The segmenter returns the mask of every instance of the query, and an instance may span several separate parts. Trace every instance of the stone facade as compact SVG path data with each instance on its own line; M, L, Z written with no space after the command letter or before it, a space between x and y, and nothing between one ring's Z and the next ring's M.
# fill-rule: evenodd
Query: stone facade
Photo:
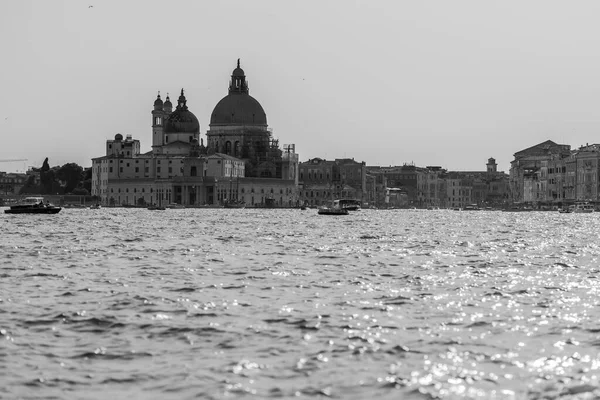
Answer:
M331 203L334 199L347 198L359 200L364 204L367 200L367 181L366 166L364 162L358 162L353 159L343 159L327 160L319 158L315 158L299 164L299 200L301 204L305 204L313 206L325 205Z
M600 202L599 184L600 168L600 144L595 144L582 146L578 149L572 151L569 145L559 145L549 140L516 153L511 163L510 180L514 202L523 202L537 204L541 206L557 206L578 201Z

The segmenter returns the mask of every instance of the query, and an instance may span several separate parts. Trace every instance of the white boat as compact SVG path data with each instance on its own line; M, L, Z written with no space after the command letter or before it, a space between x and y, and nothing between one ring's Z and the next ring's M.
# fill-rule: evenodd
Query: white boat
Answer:
M361 209L361 201L356 199L339 199L338 201L340 207L348 210L349 211L357 211Z
M588 202L576 202L575 204L570 206L570 209L575 213L590 213L594 212L594 206Z
M348 215L349 212L347 208L341 206L340 201L341 200L334 200L332 205L330 206L323 206L319 207L318 212L318 214L323 215Z

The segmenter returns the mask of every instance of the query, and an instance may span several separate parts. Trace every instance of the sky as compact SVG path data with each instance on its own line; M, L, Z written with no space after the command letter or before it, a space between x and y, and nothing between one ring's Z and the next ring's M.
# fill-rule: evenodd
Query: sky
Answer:
M92 158L105 155L105 143L119 133L140 140L143 153L151 149L151 111L158 91L175 101L183 87L188 107L200 121L201 137L205 138L213 108L227 93L230 77L239 57L249 83L250 93L264 108L269 126L281 144L294 144L301 162L314 158L352 158L370 165L435 165L451 170L482 171L489 157L495 158L499 169L508 172L514 153L547 140L576 147L600 141L600 51L600 1L510 0L491 2L476 0L311 0L293 1L269 0L169 1L142 0L62 1L54 0L9 0L0 2L0 171L23 171L30 166L39 167L47 156L51 167L73 162L89 168Z

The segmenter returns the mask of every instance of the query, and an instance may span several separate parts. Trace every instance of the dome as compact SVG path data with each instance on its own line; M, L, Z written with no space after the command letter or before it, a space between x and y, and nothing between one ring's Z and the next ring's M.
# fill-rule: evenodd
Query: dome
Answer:
M187 105L186 106L187 101L184 95L183 88L181 94L178 100L178 104L175 110L165 119L163 131L165 133L199 133L200 127L198 119L193 113L189 111Z
M115 141L122 141L123 139L123 135L119 133L118 132L115 136Z
M248 94L244 93L231 93L222 99L215 107L211 115L210 125L267 125L267 120L265 112L263 108L258 101Z
M195 115L191 112L187 110L177 109L167 117L164 122L164 126L163 133L199 133L200 127L199 122Z
M164 102L164 106L166 107L170 107L168 108L172 107L172 104L168 95L167 94L166 101Z
M237 77L245 76L244 70L239 67L238 67L232 72L232 76Z
M154 102L154 108L158 110L162 109L163 105L163 102L160 96L160 94L158 94L156 100Z

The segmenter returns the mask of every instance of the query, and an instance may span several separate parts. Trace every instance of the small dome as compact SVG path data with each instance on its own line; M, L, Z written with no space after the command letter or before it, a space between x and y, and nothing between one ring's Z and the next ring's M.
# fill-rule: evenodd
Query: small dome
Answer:
M172 104L168 95L167 95L166 99L164 103L164 107L167 108L172 108Z
M160 96L160 94L158 94L156 99L154 102L154 110L162 110L163 106L163 102Z
M232 77L244 77L245 75L244 71L240 67L240 60L238 57L237 63L237 67L233 70L232 75Z
M119 133L118 132L115 136L115 141L122 141L123 139L123 135Z
M178 100L178 104L175 111L170 114L166 119L164 125L163 133L199 133L200 127L198 119L193 113L188 110L187 101L184 95L183 88L181 94Z
M244 70L238 67L232 72L232 76L237 77L245 76Z
M193 113L187 110L177 109L167 117L164 122L164 133L199 133L200 127L199 121Z

